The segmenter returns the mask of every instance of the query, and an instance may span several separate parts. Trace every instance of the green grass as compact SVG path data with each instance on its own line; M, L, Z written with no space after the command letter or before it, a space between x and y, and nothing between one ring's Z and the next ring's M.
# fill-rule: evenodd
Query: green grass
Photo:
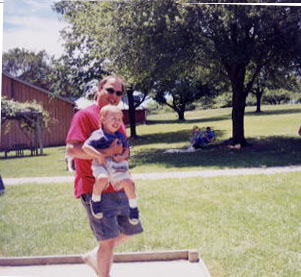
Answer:
M63 176L72 175L70 172L66 171L66 164L64 159L65 151L65 146L59 147L48 147L43 149L44 154L41 156L31 156L26 152L24 157L18 157L18 158L11 156L7 159L1 158L0 161L0 173L3 178L8 177L23 177L46 176Z
M176 249L197 249L208 266L212 276L301 276L300 266L301 236L300 230L301 214L301 172L285 174L226 177L177 179L137 182L141 215L145 231L117 250L117 252ZM96 243L89 228L85 213L79 201L73 198L73 184L28 184L20 186L8 186L6 194L0 198L0 256L9 256L68 254L79 253L94 247Z
M145 172L178 171L245 167L256 167L301 165L301 140L297 133L300 124L301 104L295 105L263 106L260 114L254 113L255 107L247 107L245 119L245 133L248 140L253 146L238 151L232 150L220 143L230 137L232 131L231 108L222 109L186 112L186 122L177 122L175 114L164 114L148 116L148 124L137 126L137 132L140 137L136 140L131 142L133 146L130 164L132 173ZM1 177L53 176L71 175L65 171L64 154L64 147L56 147L52 148L45 148L45 156L32 157L0 159ZM217 143L208 147L204 150L193 153L169 154L163 154L166 149L188 147L191 130L195 124L201 127L210 126L217 132Z
M186 122L179 123L176 119L174 114L165 114L163 120L161 115L157 115L149 117L149 125L139 125L137 133L142 136L137 140L133 142L134 146L130 163L133 172L162 171L199 170L217 168L258 167L295 165L301 163L301 140L297 133L297 131L300 125L301 105L285 106L271 106L263 107L264 112L259 114L253 112L254 107L248 107L246 111L245 122L245 131L248 141L252 143L253 147L245 148L239 151L231 150L220 143L231 137L231 109L223 109L188 112L186 115ZM217 143L208 147L204 150L192 153L170 154L163 154L164 151L171 148L180 148L188 146L192 128L195 124L201 127L211 126L217 134Z

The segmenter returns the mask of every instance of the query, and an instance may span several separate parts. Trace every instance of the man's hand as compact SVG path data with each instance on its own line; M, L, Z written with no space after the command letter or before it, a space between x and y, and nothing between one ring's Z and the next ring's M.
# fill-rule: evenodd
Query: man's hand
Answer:
M115 155L114 154L113 159L115 162L119 162L123 161L127 159L127 157L123 155Z
M115 139L111 144L109 148L105 149L102 150L102 154L103 154L107 157L114 157L116 155L121 155L123 152L123 147L121 141L119 139Z

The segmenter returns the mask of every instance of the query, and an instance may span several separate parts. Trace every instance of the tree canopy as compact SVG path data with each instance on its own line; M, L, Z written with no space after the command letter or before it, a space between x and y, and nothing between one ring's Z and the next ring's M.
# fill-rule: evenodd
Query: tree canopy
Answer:
M3 54L2 61L2 70L7 73L14 77L20 78L20 79L47 90L50 90L51 84L52 84L51 77L53 70L53 64L54 58L48 55L45 50L37 52L26 50L27 49L14 48Z
M62 1L55 4L56 11L64 15L65 20L70 23L70 29L65 35L67 49L81 53L90 53L85 66L91 68L93 59L100 61L103 70L112 71L123 76L129 83L129 87L133 90L138 88L138 84L147 91L160 81L174 80L174 85L180 84L174 76L178 76L182 72L195 72L196 68L202 67L211 72L210 76L215 76L215 80L229 83L232 90L232 131L233 143L247 144L244 134L244 116L246 99L259 75L262 70L269 71L272 66L286 68L293 64L297 65L300 60L301 36L300 21L301 7L282 6L226 5L208 5L200 4L196 1L176 0L157 1L145 0L127 1L98 2ZM200 81L205 80L208 76L200 76Z

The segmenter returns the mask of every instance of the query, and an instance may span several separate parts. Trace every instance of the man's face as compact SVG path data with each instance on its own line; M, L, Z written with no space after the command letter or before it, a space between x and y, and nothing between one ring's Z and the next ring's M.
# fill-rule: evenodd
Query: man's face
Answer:
M120 93L122 93L122 84L120 80L114 78L110 78L103 86L98 93L97 98L97 102L100 107L102 107L109 104L114 105L118 105L121 99L121 97Z

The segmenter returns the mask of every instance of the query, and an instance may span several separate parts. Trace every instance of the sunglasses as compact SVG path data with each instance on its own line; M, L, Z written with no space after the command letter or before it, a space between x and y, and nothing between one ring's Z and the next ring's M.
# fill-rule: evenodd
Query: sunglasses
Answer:
M114 94L115 93L118 97L119 95L119 97L123 95L123 92L121 91L117 91L112 88L105 88L106 91L110 94Z

